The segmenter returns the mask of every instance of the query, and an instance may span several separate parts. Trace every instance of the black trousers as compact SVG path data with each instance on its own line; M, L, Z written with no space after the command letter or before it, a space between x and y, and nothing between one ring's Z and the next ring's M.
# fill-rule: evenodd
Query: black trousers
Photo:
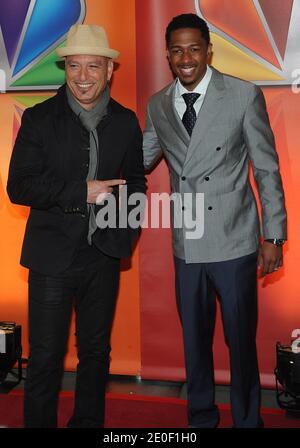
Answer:
M71 312L74 303L76 315L76 328L78 359L75 395L75 402L73 414L68 424L69 427L103 427L105 406L105 388L109 371L110 337L119 283L120 261L102 254L97 262L85 267L71 267L65 273L55 277L50 277L29 271L29 336L30 350L25 387L24 414L25 420L25 427L36 427L48 428L57 426L57 404L63 371L63 365L69 331Z
M259 427L263 425L260 415L260 386L256 347L257 307L257 252L237 259L215 263L206 263L186 264L183 260L175 258L177 304L183 329L183 333L187 379L188 409L189 425L196 427L214 427L218 425L219 419L219 412L215 402L213 353L212 349L216 309L216 291L219 295L225 339L230 352L231 386L231 405L234 427Z

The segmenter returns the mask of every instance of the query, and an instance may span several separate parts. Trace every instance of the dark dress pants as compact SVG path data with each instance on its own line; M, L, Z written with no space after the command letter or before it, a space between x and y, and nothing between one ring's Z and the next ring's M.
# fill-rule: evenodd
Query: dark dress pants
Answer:
M215 403L214 370L212 346L215 323L216 303L216 291L220 299L221 312L226 343L229 349L231 378L231 407L234 427L259 427L263 424L260 415L260 386L256 347L257 309L257 252L240 258L222 262L186 264L183 260L175 258L177 304L183 329L183 333L187 379L188 409L189 424L194 427L217 427L219 420L219 412Z
M25 427L57 427L57 402L63 371L63 365L69 331L71 312L74 301L76 316L76 329L78 356L74 411L68 425L70 427L102 427L104 423L105 387L109 371L110 337L119 282L120 261L102 254L98 262L83 268L69 268L65 273L55 277L50 277L30 271L29 276L29 332L30 352L25 385L25 398L24 405Z

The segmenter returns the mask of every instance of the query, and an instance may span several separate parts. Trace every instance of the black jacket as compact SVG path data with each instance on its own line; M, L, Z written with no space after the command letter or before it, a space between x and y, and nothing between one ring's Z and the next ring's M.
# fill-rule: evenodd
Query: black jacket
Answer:
M66 269L70 264L83 236L87 231L87 188L86 179L88 170L89 150L89 135L68 105L64 85L54 97L25 111L22 118L22 123L15 144L10 164L7 188L8 195L13 203L31 207L24 238L21 259L21 265L48 275L54 275ZM135 114L111 99L108 106L108 114L99 124L97 129L99 141L99 164L97 179L102 180L122 178L128 181L128 194L136 192L146 192L142 155L142 134ZM120 258L129 256L138 234L138 229L115 229L97 229L93 239L96 246L108 255Z

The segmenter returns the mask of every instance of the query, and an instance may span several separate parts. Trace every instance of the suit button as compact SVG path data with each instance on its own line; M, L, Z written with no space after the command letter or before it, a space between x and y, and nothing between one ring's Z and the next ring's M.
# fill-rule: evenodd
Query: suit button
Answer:
M183 181L187 180L186 179L185 175L184 177L183 175L181 179L183 180L181 181Z
M216 150L216 151L220 151L221 149L221 147L217 147Z
M213 210L213 208L214 207L210 206L209 205L208 210Z
M185 209L185 207L183 205L182 208L183 212Z
M208 177L207 175L205 178L205 181L209 181L210 179L209 175Z

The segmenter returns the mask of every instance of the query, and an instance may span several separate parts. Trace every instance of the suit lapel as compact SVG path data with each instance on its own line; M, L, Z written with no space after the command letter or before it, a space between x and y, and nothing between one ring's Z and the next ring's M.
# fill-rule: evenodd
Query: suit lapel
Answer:
M186 164L192 156L194 151L199 149L199 145L202 139L207 131L211 126L223 103L221 100L225 94L225 88L223 76L220 72L212 68L213 72L212 77L205 96L203 104L199 113L197 119L190 141L190 142L186 156L185 163Z
M165 93L163 97L163 108L167 118L170 124L177 135L184 143L187 148L190 143L190 138L177 112L175 108L175 89L176 81L174 81L169 88Z

